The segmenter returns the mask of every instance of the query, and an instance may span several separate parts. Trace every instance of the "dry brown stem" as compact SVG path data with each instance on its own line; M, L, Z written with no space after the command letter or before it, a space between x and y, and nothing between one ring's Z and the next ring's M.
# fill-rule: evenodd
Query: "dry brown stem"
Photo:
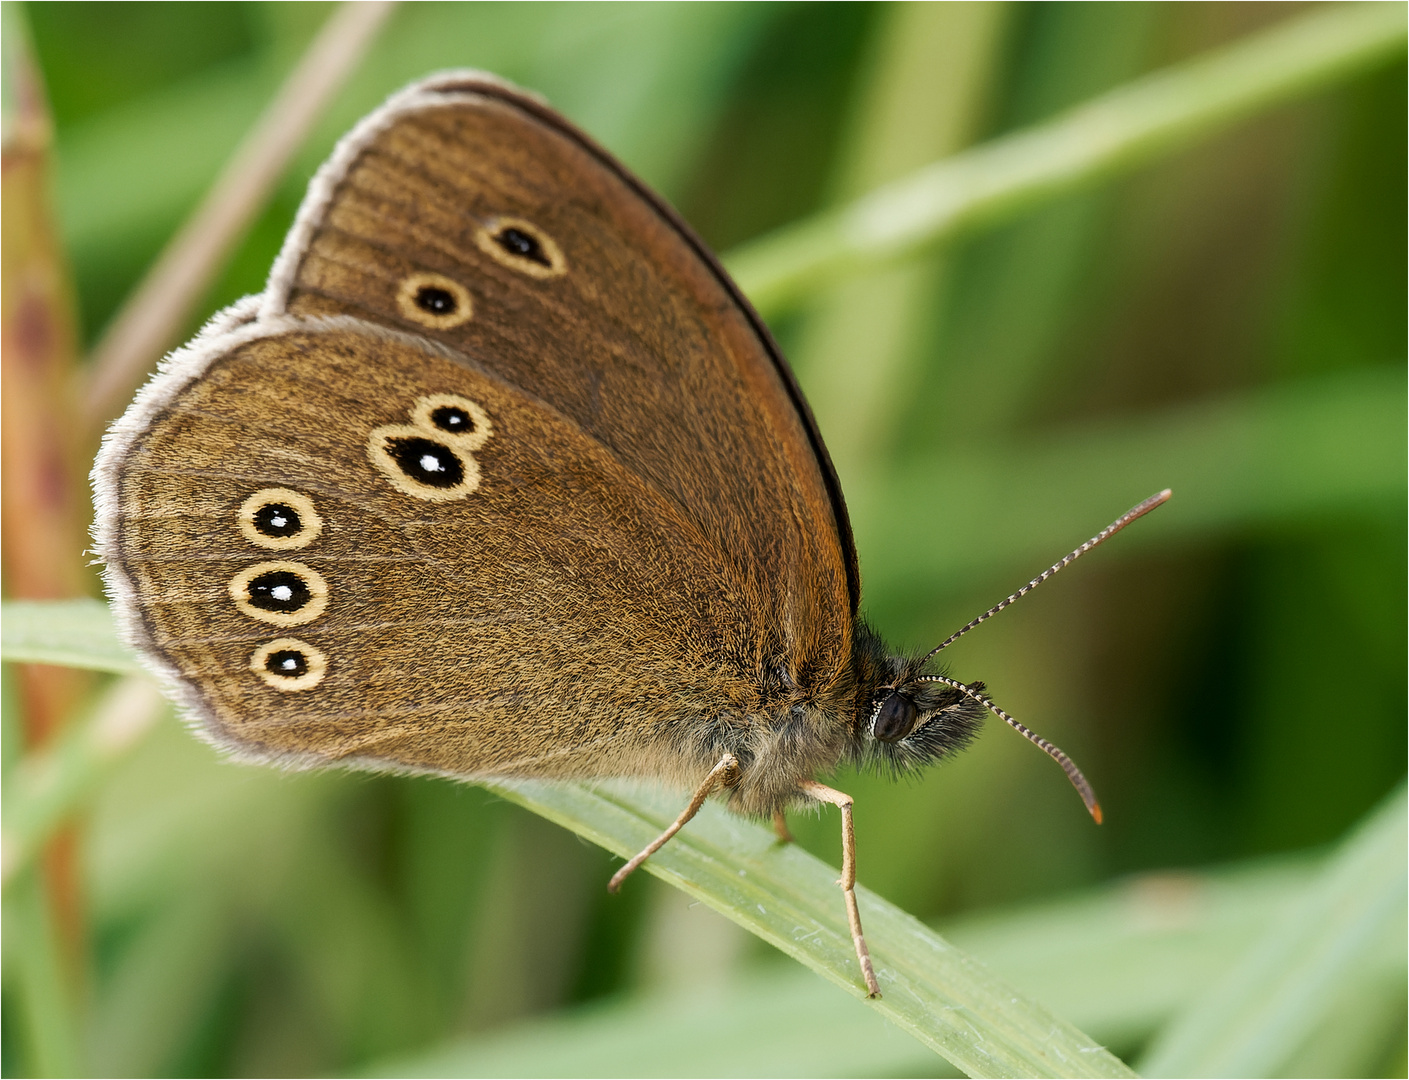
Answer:
M195 210L171 240L105 332L92 355L92 378L85 397L83 415L90 432L96 430L117 414L155 362L177 339L234 246L240 240L316 123L355 68L394 7L394 0L343 3L329 18Z
M3 563L6 592L13 597L48 599L80 596L93 584L84 564L86 501L85 469L79 455L71 387L77 356L77 332L70 275L62 254L47 195L52 131L40 76L21 34L5 42L6 114L0 164L0 209L0 418L0 507L3 511ZM50 743L87 693L89 678L84 672L51 666L19 665L15 676L27 751ZM54 918L76 982L83 937L82 896L77 867L77 833L69 827L52 838L44 853L44 873Z

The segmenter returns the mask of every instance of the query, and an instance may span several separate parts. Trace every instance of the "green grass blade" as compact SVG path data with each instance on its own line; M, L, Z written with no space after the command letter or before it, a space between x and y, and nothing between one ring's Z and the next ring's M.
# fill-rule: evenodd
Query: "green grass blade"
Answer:
M132 652L118 640L109 610L101 601L90 599L53 601L9 601L0 608L0 658L6 662L50 664L117 673L136 672L140 667Z
M7 1025L6 1039L15 1039L7 1051L24 1060L25 1075L64 1077L87 1076L82 1059L79 1016L68 976L63 945L56 930L44 880L39 874L25 875L4 906L4 956L7 994L16 992Z
M1042 1007L1025 999L913 918L873 894L860 890L863 916L886 997L871 1006L971 1075L1129 1076L1121 1062ZM647 864L648 868L859 997L864 995L833 870L795 846L780 847L765 828L708 806L685 831ZM489 786L504 796L622 856L629 856L656 835L679 811L680 796L525 782L500 782ZM95 659L120 655L109 621L106 642L99 631L104 624L91 605L56 603L48 620L40 604L12 605L6 609L6 659L10 659L11 622L15 623L15 658L33 659L39 651L21 644L40 637L49 642L46 658L53 663L61 654L95 667ZM80 796L74 784L48 783L41 790L64 798L42 798L21 786L6 807L6 820L51 822ZM76 745L102 742L88 733L91 724L74 726ZM76 766L62 772L80 786L93 770ZM89 756L74 754L81 766ZM83 630L83 648L74 642Z
M31 861L57 829L96 788L108 769L139 743L167 709L167 703L148 676L132 674L115 682L106 690L88 716L66 726L52 742L24 756L7 777L3 794L3 845L0 849L0 879L6 886Z
M1276 914L1298 899L1322 863L1322 853L1274 860L1255 859L1206 871L1179 870L1148 873L1077 894L1013 909L979 912L940 926L945 937L1106 1044L1126 1049L1142 1046L1174 1016L1193 1004Z
M967 229L1009 218L1037 202L1098 180L1178 148L1265 108L1313 91L1402 52L1406 34L1405 7L1400 3L1334 4L1287 21L1253 37L1135 81L1076 108L1049 123L997 139L975 149L930 165L845 207L779 230L732 253L726 262L745 293L765 315L782 309L827 281L897 259Z
M1005 56L1004 38L1015 8L1001 4L898 4L884 8L865 67L870 76L856 94L861 107L849 124L850 132L836 170L837 203L849 200L969 145L986 109ZM838 284L812 297L790 359L806 384L809 404L827 438L828 449L846 489L869 482L871 467L884 458L893 432L894 400L919 383L929 354L925 347L953 270L934 255ZM865 357L865 378L857 378L859 357Z
M858 888L862 917L884 996L868 1005L971 1076L1130 1076L1125 1065L1068 1023L1016 991L911 916L864 889ZM847 927L835 870L793 845L781 845L767 829L710 805L645 865L651 873L690 894L860 999L865 995ZM522 781L490 783L489 788L625 858L641 848L675 817L682 796L603 785L595 787Z
M456 1041L373 1065L363 1075L393 1077L645 1077L684 1076L733 1077L955 1076L962 1075L871 1010L860 1008L846 995L802 970L767 970L720 990L664 995L645 995L515 1026L501 1033Z
M924 1046L902 1035L877 1012L858 1008L846 995L798 968L767 965L732 980L723 994L714 985L667 996L640 995L528 1021L503 1031L467 1037L375 1064L365 1074L384 1076L819 1076L933 1076L939 1064ZM1268 915L1298 897L1319 864L1301 857L1290 861L1253 862L1208 872L1154 873L1055 900L964 918L944 925L945 936L1042 1001L1055 1002L1102 1040L1137 1046L1223 972L1238 946L1266 925Z
M1232 971L1170 1026L1150 1051L1142 1069L1151 1076L1268 1076L1281 1074L1279 1069L1345 992L1391 963L1397 967L1398 984L1403 987L1406 884L1409 880L1406 790L1402 786L1345 843L1317 881L1310 884L1303 897L1261 936Z

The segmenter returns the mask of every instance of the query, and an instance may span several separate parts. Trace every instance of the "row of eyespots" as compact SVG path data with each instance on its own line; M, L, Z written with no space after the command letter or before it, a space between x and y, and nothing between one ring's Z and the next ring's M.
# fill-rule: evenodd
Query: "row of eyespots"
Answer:
M366 449L369 460L400 492L421 500L439 502L466 498L480 486L480 467L472 452L484 445L493 434L493 425L487 413L478 403L454 394L436 394L418 398L410 412L410 425L384 425L370 432Z
M257 563L240 571L230 580L227 591L240 611L250 617L282 628L313 622L326 608L329 586L319 573L301 562L278 560ZM242 535L254 545L272 550L295 550L309 546L322 534L323 522L309 497L287 488L266 488L252 494L242 504L236 518ZM250 659L249 668L272 688L285 692L311 689L323 679L328 664L326 655L314 646L295 638L280 638L257 647Z
M499 263L526 275L540 280L566 274L567 264L564 255L554 240L536 226L520 218L499 217L478 229L475 236L476 245ZM435 330L447 330L463 325L473 318L474 305L468 290L460 283L439 273L419 272L409 275L400 282L396 296L397 308L406 319Z

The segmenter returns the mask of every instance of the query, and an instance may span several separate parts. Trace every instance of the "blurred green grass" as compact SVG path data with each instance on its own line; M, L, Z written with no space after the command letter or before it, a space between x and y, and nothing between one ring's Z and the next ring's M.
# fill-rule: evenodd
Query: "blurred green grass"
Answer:
M935 642L1143 494L1172 482L1172 505L953 650L956 675L986 680L1001 703L1075 755L1102 792L1108 826L1093 830L1050 763L1001 731L918 785L840 777L857 796L861 881L922 919L966 917L1149 869L1248 859L1332 843L1389 793L1404 773L1404 68L1401 56L1090 190L1061 196L901 270L904 283L823 291L775 323L833 447L854 512L870 617L894 640ZM485 793L424 780L261 773L227 766L168 724L111 771L94 794L84 846L91 942L82 1036L31 1002L46 992L21 946L44 910L27 881L7 895L3 1069L10 1076L44 1071L36 1046L70 1043L68 1060L105 1075L306 1074L370 1070L447 1041L598 1002L565 1039L558 1068L533 1055L562 1027L502 1035L491 1072L574 1071L574 1047L660 1023L653 1005L672 984L742 996L694 1003L700 1025L739 1019L786 974L727 924L678 918L672 893L652 883L608 899L609 856ZM1295 14L1284 5L1003 4L914 33L915 5L417 4L400 9L193 321L261 283L308 176L340 133L391 89L438 66L481 65L541 91L674 201L714 245L727 250L890 179L918 144L945 153L1037 123L1145 73ZM322 4L78 4L24 4L57 118L56 204L90 341L198 196L329 9ZM1269 1073L1403 1074L1403 948L1395 976L1352 984L1324 1000L1322 1058L1283 1039ZM1077 973L1109 991L1132 985L1120 967L1145 954L1099 938L1031 984L1003 948L1032 941L1014 923L967 947L1130 1059L1191 1000L1169 998L1139 1023L1105 1030L1078 1010ZM920 1072L935 1066L860 1026L815 1072ZM806 1038L757 1024L726 1041L740 1072L786 1071L777 1048ZM724 1071L683 1042L640 1067L647 1073ZM802 846L835 864L835 821L795 821ZM1238 957L1227 947L1185 985L1211 989ZM6 763L15 761L12 699L6 696ZM922 39L955 70L934 71ZM1190 943L1158 963L1204 955ZM59 1023L36 1036L31 1016Z

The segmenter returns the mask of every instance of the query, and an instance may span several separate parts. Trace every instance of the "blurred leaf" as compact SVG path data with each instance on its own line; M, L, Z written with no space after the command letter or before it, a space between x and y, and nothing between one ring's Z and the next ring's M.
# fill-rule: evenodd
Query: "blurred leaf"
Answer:
M780 17L786 4L731 1L702 4L571 4L558 7L551 31L541 37L532 60L516 78L543 94L655 188L671 198L694 165L701 132L708 130L737 70L768 23Z
M1108 249L1103 243L1127 184L1109 184L1057 197L1015 219L939 253L954 266L953 287L942 296L927 370L917 370L901 411L891 417L891 458L915 453L919 444L948 449L975 444L982 446L1022 432L1036 405L1050 400L1051 386L1072 380L1062 344L1074 330ZM1160 26L1172 13L1154 4L1073 5L1033 9L1025 35L1009 47L1021 50L990 122L1001 133L1043 122L1147 72ZM942 411L945 422L934 425L932 418ZM962 410L947 407L962 400Z
M848 200L969 144L987 108L1001 64L1011 7L993 2L970 4L901 4L885 7L877 40L866 66L869 74L834 184ZM791 356L845 489L867 482L876 462L884 460L898 432L893 420L895 399L915 384L927 358L926 340L949 277L946 261L934 255L843 282L809 297L805 325ZM866 357L865 377L858 380L856 360Z
M136 1076L182 1075L172 1071L177 1057L221 987L234 943L228 911L228 897L208 888L192 887L175 894L161 910L161 917L148 920L114 954L87 1034L93 1075Z
M239 59L201 73L166 89L143 96L59 134L56 203L66 244L77 262L87 262L151 230L169 231L203 192L278 85L280 72L255 60Z
M1163 1033L1142 1064L1142 1071L1152 1076L1279 1076L1281 1067L1342 996L1386 972L1402 988L1405 974L1406 888L1409 884L1409 831L1406 827L1406 795L1403 785L1370 819L1354 831L1300 901L1276 918L1229 973L1203 994ZM1337 1064L1343 1069L1359 1063L1355 1059Z
M745 294L765 313L780 311L827 281L906 256L966 229L995 224L1057 194L1123 171L1277 103L1310 92L1390 58L1404 49L1406 30L1403 6L1396 3L1339 5L1313 10L1252 38L1128 84L1042 126L992 140L978 148L934 164L871 193L848 206L779 230L731 253L727 264Z
M973 1075L1127 1075L1121 1063L1035 1003L1027 1002L905 913L865 890L859 890L869 942L886 997L870 1006ZM864 996L833 870L794 845L780 846L768 830L714 807L707 807L684 832L646 864L650 872L683 889L859 997ZM678 813L677 796L662 792L629 794L614 787L592 790L580 785L523 782L494 782L484 786L624 857L640 849ZM28 792L21 788L6 815L35 816L40 809L22 801Z
M690 992L662 1000L644 996L521 1025L497 1035L455 1041L434 1050L374 1066L366 1075L401 1076L774 1076L937 1075L935 1058L872 1011L857 1009L845 996L801 972L760 967L720 991ZM1024 989L1078 1017L1103 1041L1132 1045L1197 996L1269 917L1297 897L1314 870L1305 859L1225 868L1208 873L1151 874L1061 900L949 922L943 928L947 936Z
M262 20L254 13L260 5L247 5L234 0L213 0L201 4L145 5L94 3L47 4L26 2L22 7L46 71L52 110L57 123L62 127L123 102L255 50Z
M863 923L884 997L866 1004L972 1076L1129 1076L1123 1064L1072 1026L1020 995L908 914L858 886ZM644 866L646 870L693 896L860 999L865 997L833 869L794 845L780 845L769 830L714 806L708 806ZM679 794L631 790L622 785L493 781L485 786L625 858L642 849L679 812Z
M144 737L159 717L167 712L167 703L146 675L129 675L110 686L89 715L69 724L50 741L22 758L6 779L3 801L3 850L0 867L5 885L36 855L74 809L92 795L109 767Z
M804 973L769 969L712 992L645 995L624 1002L576 1010L561 1017L523 1024L489 1037L460 1040L410 1057L377 1063L361 1075L393 1077L504 1077L525 1076L630 1077L699 1076L727 1077L956 1076L963 1075L872 1010L860 1009L848 996Z
M8 1010L6 1037L21 1039L30 1075L64 1077L84 1076L78 1012L67 977L63 948L54 921L51 900L42 875L25 874L4 903L4 968L8 985L18 990L16 1005Z
M140 669L135 656L118 640L112 618L106 604L93 598L55 601L10 601L0 606L0 659L6 662L51 664L118 673L129 673Z
M849 494L868 595L913 593L919 586L947 590L1014 565L1031 564L1034 571L1129 506L1167 485L1175 491L1172 503L1122 537L1119 549L1127 552L1149 542L1169 542L1357 513L1388 516L1401 512L1405 495L1404 428L1405 369L1383 365L1176 408L1155 416L1096 422L1025 444L914 460L878 478L874 487ZM906 508L904 528L878 509L886 506Z

